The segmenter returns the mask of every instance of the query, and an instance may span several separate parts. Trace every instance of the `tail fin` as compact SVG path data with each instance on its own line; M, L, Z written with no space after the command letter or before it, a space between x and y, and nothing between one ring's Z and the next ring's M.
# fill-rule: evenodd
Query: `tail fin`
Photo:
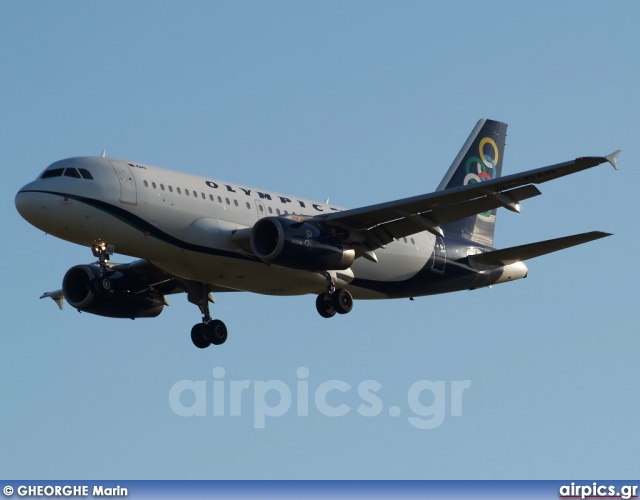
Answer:
M473 130L438 187L438 191L459 187L496 178L501 176L505 145L507 124L482 118ZM496 217L496 209L487 212L462 219L442 226L443 231L447 234L456 235L483 245L492 246L494 234Z

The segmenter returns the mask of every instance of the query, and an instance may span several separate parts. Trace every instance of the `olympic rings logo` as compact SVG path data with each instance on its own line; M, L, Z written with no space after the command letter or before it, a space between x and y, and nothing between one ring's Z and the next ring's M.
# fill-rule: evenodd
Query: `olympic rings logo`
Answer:
M465 164L465 168L466 174L463 185L473 184L492 179L494 170L499 160L499 150L494 140L486 136L480 141L478 151L479 157L475 156L469 157ZM484 150L486 145L490 145L494 151L486 155Z
M499 150L494 140L486 136L480 141L478 149L479 157L475 156L469 157L465 164L466 175L464 179L464 185L479 183L483 181L491 180L494 176L495 168L499 160ZM492 210L479 214L482 219L490 219ZM493 153L485 154L485 148L486 144L492 147Z

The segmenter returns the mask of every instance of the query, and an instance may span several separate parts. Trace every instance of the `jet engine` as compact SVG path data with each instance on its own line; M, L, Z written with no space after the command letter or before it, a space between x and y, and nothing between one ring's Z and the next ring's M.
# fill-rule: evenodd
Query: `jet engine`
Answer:
M73 307L80 311L113 318L131 318L156 317L161 313L165 304L165 300L163 295L150 289L142 292L132 289L132 280L123 272L107 269L104 274L99 264L91 264L89 265L77 265L68 270L63 279L62 289L66 301Z
M266 262L275 264L285 267L309 271L344 270L350 267L355 259L355 253L354 249L347 247L336 237L312 224L283 217L267 217L259 220L252 228L250 240L252 251L257 257Z

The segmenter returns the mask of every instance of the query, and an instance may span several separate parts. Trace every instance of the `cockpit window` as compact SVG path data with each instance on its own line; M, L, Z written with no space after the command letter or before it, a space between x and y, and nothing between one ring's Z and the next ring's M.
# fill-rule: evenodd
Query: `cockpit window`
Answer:
M51 169L47 170L41 175L41 179L43 179L55 177L62 176L64 169L62 168L58 168L54 169Z
M69 177L76 178L80 178L80 174L78 172L75 168L67 168L64 173L64 175Z
M78 170L84 179L91 180L93 180L93 176L92 175L88 170L83 168L79 168Z

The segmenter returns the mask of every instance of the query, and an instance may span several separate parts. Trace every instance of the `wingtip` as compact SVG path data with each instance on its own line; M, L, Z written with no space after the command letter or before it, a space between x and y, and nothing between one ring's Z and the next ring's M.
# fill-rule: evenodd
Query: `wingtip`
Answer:
M64 302L64 296L62 290L59 290L55 292L47 292L40 296L40 299L46 298L50 298L56 303L60 310L63 310Z
M616 150L616 151L604 157L614 168L615 170L619 170L617 163L617 156L619 155L620 151L621 150Z
M613 236L613 233L606 232L602 231L594 231L591 233L594 237L594 239L598 239L607 237L612 236Z

